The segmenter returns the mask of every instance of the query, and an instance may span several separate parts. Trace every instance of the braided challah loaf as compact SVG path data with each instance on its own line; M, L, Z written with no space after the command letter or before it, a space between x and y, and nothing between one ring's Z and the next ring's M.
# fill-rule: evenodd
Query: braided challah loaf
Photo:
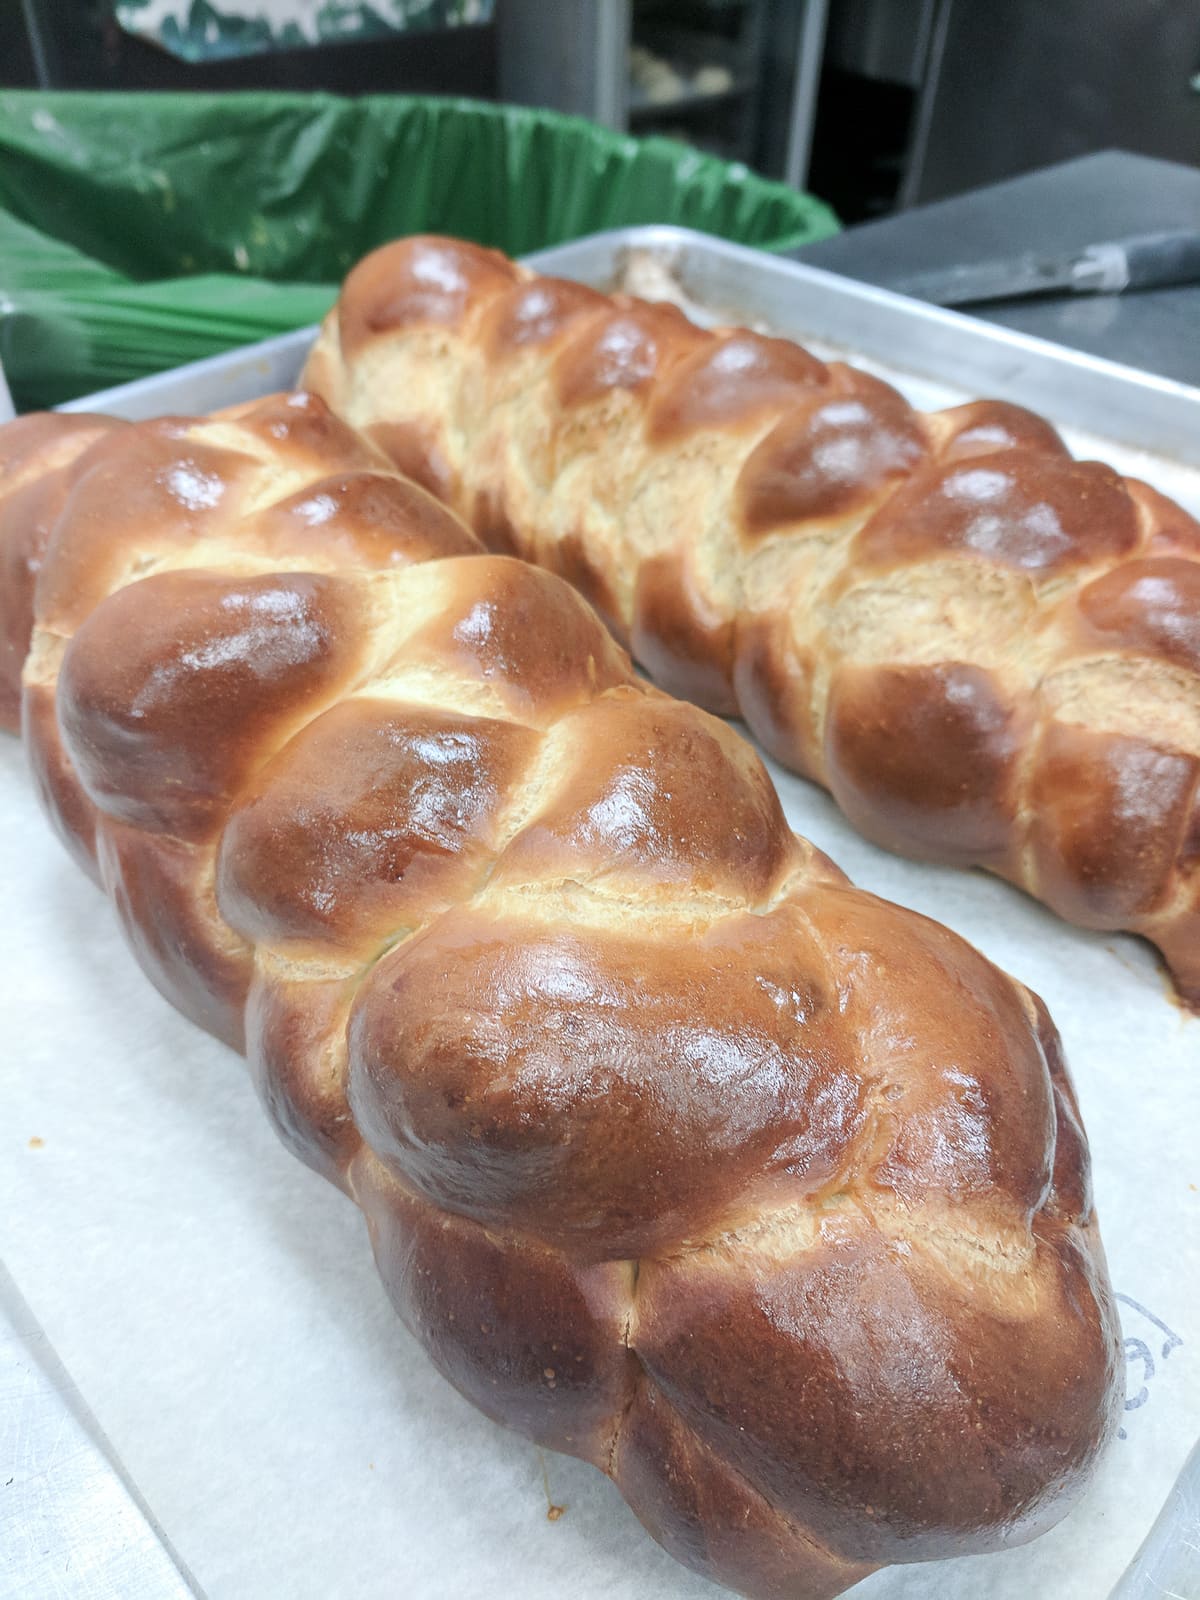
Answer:
M467 518L488 545L534 560L578 584L660 685L722 714L739 713L776 759L826 786L864 834L901 853L997 871L1084 927L1135 930L1160 946L1184 999L1200 1005L1200 526L1162 495L1095 462L1074 462L1048 423L1011 405L985 402L921 416L887 385L841 364L825 365L791 343L741 331L702 332L675 310L532 275L493 252L455 241L415 238L378 250L351 273L302 380Z
M835 1596L876 1565L1007 1546L1061 1517L1116 1423L1120 1335L1090 1200L1086 1146L1053 1026L1040 1002L946 929L856 890L820 853L790 833L761 762L725 724L638 681L598 618L559 577L480 549L462 524L306 395L206 421L28 418L0 432L0 503L9 719L24 653L23 729L42 797L62 836L109 892L145 971L176 1006L247 1054L262 1099L285 1143L359 1203L395 1306L447 1378L492 1417L609 1472L649 1530L688 1565L755 1597Z

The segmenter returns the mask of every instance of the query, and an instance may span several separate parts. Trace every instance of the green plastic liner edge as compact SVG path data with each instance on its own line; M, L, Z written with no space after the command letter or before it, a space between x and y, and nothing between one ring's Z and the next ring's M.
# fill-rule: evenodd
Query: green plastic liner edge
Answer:
M19 409L45 406L301 326L323 316L347 270L369 249L402 234L430 231L459 235L517 255L606 228L648 222L678 223L772 251L792 248L837 231L837 219L820 201L668 139L630 137L557 113L456 99L280 93L184 94L0 91L0 354Z

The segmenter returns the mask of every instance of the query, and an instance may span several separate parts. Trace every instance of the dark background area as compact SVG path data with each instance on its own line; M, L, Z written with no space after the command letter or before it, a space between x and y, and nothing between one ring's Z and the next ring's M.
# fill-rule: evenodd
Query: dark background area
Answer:
M1193 0L632 0L625 14L618 0L498 0L497 22L202 63L187 63L117 27L110 0L0 0L0 86L143 89L315 89L504 97L576 112L639 133L665 132L809 189L828 202L846 223L868 221L1081 155L1114 147L1200 166L1200 6ZM607 72L626 75L625 42L648 45L685 67L696 41L707 39L708 58L733 60L739 81L724 95L663 106L629 105L616 114L595 88L597 52L613 50ZM807 109L812 157L798 170L786 162L805 29L813 4L823 17ZM599 26L604 17L625 16L625 34ZM517 62L502 56L505 38L519 41ZM545 53L540 72L529 58L534 49ZM531 87L528 97L518 92L523 72ZM525 23L505 29L520 11Z
M492 99L496 89L495 30L493 26L446 28L383 39L349 40L318 48L290 50L210 63L185 63L152 44L123 32L115 20L111 0L0 0L0 87L37 87L40 80L55 88L184 89L319 89L342 93L399 92L460 94Z

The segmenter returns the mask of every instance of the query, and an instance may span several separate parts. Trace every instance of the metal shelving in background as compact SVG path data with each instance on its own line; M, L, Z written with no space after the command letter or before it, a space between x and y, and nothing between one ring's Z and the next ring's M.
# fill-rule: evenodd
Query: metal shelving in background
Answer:
M723 158L753 163L757 154L759 91L768 0L634 0L631 10L627 110L630 131L663 133L684 139Z
M1200 14L1194 0L1157 0L1133 7L1124 0L1012 0L1001 8L957 0L559 0L497 0L500 97L576 112L632 132L668 132L821 196L848 222L864 221L1114 145L1158 158L1200 164Z
M500 98L582 114L625 132L667 134L802 187L806 180L823 45L827 0L574 0L548 8L541 0L500 0L497 15Z

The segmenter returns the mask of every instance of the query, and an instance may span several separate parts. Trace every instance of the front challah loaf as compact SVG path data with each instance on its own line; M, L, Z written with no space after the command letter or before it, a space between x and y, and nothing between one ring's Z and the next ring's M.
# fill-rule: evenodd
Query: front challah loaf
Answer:
M481 553L468 530L307 395L208 421L25 420L0 433L7 663L24 654L23 727L39 789L60 834L111 895L138 960L173 1004L247 1054L262 1099L285 1143L360 1205L392 1300L443 1373L491 1417L608 1472L652 1534L695 1569L761 1599L831 1597L877 1566L1002 1547L1028 1538L1064 1514L1116 1423L1120 1337L1089 1192L1087 1149L1055 1032L1041 1003L946 929L856 890L820 853L790 833L761 762L726 725L639 682L600 621L567 584L530 564Z
M829 788L852 822L880 844L907 854L997 871L1084 927L1134 930L1161 947L1184 999L1200 1006L1200 527L1174 503L1099 463L1073 461L1050 425L1017 407L987 401L922 416L884 383L839 363L826 366L792 343L739 330L700 331L675 310L532 275L495 253L455 241L415 238L379 250L351 272L303 380L464 515L489 546L515 552L568 576L594 601L658 683L717 712L741 714L774 757Z

